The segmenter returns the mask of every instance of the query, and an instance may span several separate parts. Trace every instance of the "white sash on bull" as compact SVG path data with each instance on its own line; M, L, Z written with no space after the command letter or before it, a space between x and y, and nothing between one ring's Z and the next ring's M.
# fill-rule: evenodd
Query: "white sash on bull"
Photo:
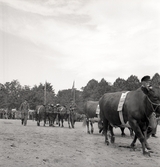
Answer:
M123 106L127 95L129 91L126 92L122 93L122 94L120 98L117 110L119 113L120 120L123 126L127 126L128 128L129 124L125 123L127 124L125 124L122 112Z
M100 108L98 103L96 110L96 114L99 115L100 113Z

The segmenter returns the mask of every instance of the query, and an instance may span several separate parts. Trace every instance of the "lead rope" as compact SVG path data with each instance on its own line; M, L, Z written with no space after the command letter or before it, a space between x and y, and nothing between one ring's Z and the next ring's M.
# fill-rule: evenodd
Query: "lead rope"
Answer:
M160 104L153 103L149 98L147 95L147 97L148 99L151 104L152 110L155 112L160 105ZM154 105L156 106L155 110L153 106Z

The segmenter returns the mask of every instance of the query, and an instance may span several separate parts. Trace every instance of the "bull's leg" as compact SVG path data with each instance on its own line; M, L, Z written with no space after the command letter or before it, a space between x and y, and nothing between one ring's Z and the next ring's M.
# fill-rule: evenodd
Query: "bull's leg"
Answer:
M147 130L145 131L144 132L145 140L145 144L146 148L152 152L151 150L151 146L150 148L148 141L147 143L148 136L147 132L148 134L148 130Z
M115 141L115 136L113 131L113 127L110 125L109 124L109 128L111 136L110 135L111 139L111 143L114 143Z
M103 123L101 119L100 121L98 121L99 134L100 133L102 132L103 135Z
M125 136L126 134L124 132L125 128L121 127L120 126L121 132L121 136Z
M58 124L60 128L60 123L61 119L58 119Z
M58 124L60 128L60 124L61 118L59 113L58 118Z
M40 122L41 121L37 120L37 126L40 126Z
M128 128L130 132L130 136L133 137L134 137L134 133L132 128L128 127Z
M64 122L63 119L61 119L62 127L64 127L63 122Z
M132 149L135 150L135 145L137 144L135 144L137 140L137 136L135 135L133 140L130 146L131 146Z
M44 120L44 125L42 126L45 126L46 122L46 117Z
M45 113L42 118L44 118L44 122L43 126L45 126L47 117L46 113Z
M73 129L75 125L75 121L73 119Z
M90 134L89 125L89 118L86 118L87 130L88 134Z
M70 121L70 115L68 115L68 124L69 128L71 128L70 123L71 119Z
M24 119L21 120L22 126L24 122Z
M57 115L58 114L53 114L53 127L54 125L55 120L56 122Z
M92 135L94 131L93 125L93 122L90 120L91 131Z
M107 135L109 123L108 120L107 121L104 117L103 122L103 129L105 138L105 142L108 146L109 145L108 134Z
M74 115L72 115L72 122L71 120L72 124L72 128L74 128L74 122L75 124L74 119Z
M72 128L74 128L74 123L72 119L72 123L70 124L72 124Z
M142 132L142 131L137 123L137 121L136 120L132 120L131 122L130 120L130 124L135 133L135 137L136 136L131 144L131 147L134 143L135 144L134 140L136 140L136 137L137 137L139 140L142 146L142 150L144 155L150 156L150 152L149 151L146 147L146 140L145 136Z

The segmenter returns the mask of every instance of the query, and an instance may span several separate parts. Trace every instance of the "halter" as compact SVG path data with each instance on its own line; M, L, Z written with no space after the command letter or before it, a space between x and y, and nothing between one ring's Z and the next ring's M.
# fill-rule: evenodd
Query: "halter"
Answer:
M157 104L151 101L147 95L148 102L149 101L151 104L152 110L155 112L160 105L160 104ZM153 105L154 106L155 104L156 108L154 109Z

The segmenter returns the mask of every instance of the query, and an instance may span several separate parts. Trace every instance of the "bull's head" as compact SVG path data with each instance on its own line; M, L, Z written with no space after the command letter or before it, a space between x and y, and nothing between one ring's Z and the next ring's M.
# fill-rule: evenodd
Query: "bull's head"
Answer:
M160 87L158 86L152 86L147 88L145 87L140 88L142 89L142 90L146 95L148 99L153 107L153 108L155 111L156 112L160 113Z

